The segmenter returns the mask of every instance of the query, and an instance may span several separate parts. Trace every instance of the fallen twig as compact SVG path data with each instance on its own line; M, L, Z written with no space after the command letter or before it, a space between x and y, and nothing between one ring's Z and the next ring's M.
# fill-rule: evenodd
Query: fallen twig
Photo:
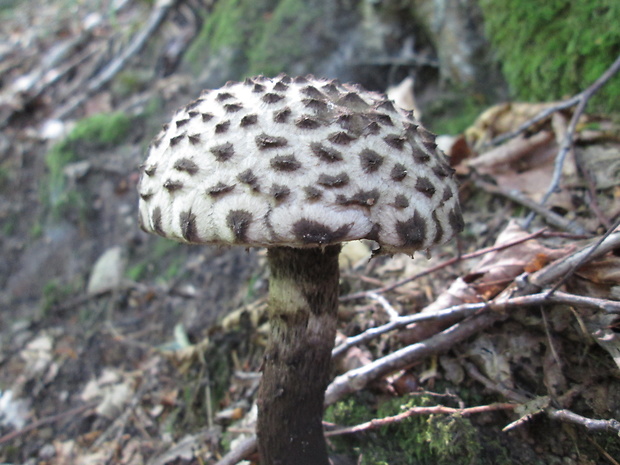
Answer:
M587 233L586 229L582 226L574 221L569 220L527 197L522 193L517 190L507 190L482 180L474 176L474 184L479 188L493 195L499 195L527 208L543 217L547 223L560 229L566 231L576 234L582 235Z
M549 406L543 406L537 413L541 413L545 412L550 418L557 420L580 425L591 431L606 431L615 432L620 435L620 421L614 419L606 420L597 420L588 418L577 414L567 409L559 409ZM483 384L488 389L501 394L505 397L521 404L525 404L533 399L510 389L500 386L490 380L481 374L473 364L469 363L463 364L470 376ZM529 414L506 426L504 430L510 429L523 423L531 418L535 414Z
M421 321L433 321L452 320L456 318L464 318L485 310L489 310L497 312L505 312L511 309L532 306L562 304L592 308L609 313L620 313L620 302L604 299L582 296L561 292L550 293L545 292L531 295L513 297L506 300L492 300L488 302L468 303L454 306L433 312L419 313L413 315L401 316L383 325L371 328L357 335L349 337L342 343L333 349L332 356L337 357L350 348L367 342L384 334Z
M610 79L620 70L620 55L614 62L590 87L574 97L574 104L577 104L555 160L555 165L552 180L548 189L539 204L543 205L546 203L552 194L558 190L562 174L563 165L566 157L573 146L574 136L578 122L592 96ZM535 212L531 212L525 222L525 227L527 228L535 216Z
M560 281L553 286L549 292L549 295L553 294L557 289L565 283L568 278L570 278L577 269L585 264L591 256L593 254L598 250L607 239L620 225L620 216L616 221L614 225L612 225L588 251L584 253L580 259L576 261L564 275ZM611 240L609 244L605 248L603 254L620 246L620 232L618 232L616 240Z
M544 228L513 241L481 249L471 253L457 256L442 262L421 272L409 277L400 280L386 286L370 290L358 292L340 297L341 302L359 299L368 297L370 293L377 294L381 294L395 289L403 285L435 272L441 269L452 265L460 261L476 258L483 255L505 249L538 237L544 234L548 230Z
M57 119L61 119L69 115L89 98L104 87L123 69L130 59L139 53L146 44L148 40L158 29L165 19L171 9L175 7L181 0L160 0L154 8L144 28L137 34L133 38L127 47L112 61L86 86L85 90L60 108L55 112L52 118Z
M515 137L525 132L531 127L544 120L554 113L564 110L583 102L584 107L592 96L620 69L620 55L616 60L590 87L578 94L552 107L546 109L534 117L520 125L518 128L511 132L498 136L491 141L489 145L499 145L506 141Z
M440 405L424 407L412 407L399 414L379 419L374 419L364 423L349 427L343 427L332 430L325 433L326 437L357 433L380 428L392 424L401 422L411 417L415 416L444 414L451 415L455 414L464 416L501 410L513 410L517 404L509 403L493 403L495 404L463 408L453 408Z
M21 436L41 427L61 420L68 417L73 417L96 407L98 402L91 402L84 405L53 415L39 419L19 430L12 432L0 437L0 445L7 443Z

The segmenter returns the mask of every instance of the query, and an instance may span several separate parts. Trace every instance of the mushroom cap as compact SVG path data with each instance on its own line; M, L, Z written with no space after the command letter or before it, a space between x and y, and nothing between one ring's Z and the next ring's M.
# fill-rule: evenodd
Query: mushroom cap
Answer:
M359 86L310 76L293 78L282 75L272 79L261 76L247 79L241 83L231 82L217 90L204 91L198 99L180 109L151 144L139 184L139 221L143 230L185 243L226 245L307 247L327 245L365 238L377 241L383 253L412 252L445 242L464 228L452 170L436 147L434 136L415 121L410 113L397 108L381 94L367 91Z

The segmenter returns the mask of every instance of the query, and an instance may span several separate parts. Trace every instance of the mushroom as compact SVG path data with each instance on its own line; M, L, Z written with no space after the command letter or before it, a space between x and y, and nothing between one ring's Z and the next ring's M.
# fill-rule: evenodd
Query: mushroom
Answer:
M436 148L434 135L418 124L409 112L399 109L381 95L351 84L309 76L292 78L282 74L276 78L256 77L240 82L229 82L221 89L204 91L199 98L179 110L151 145L139 185L139 222L145 231L185 243L268 247L270 339L264 355L263 373L258 395L259 416L256 429L261 464L327 465L328 461L322 426L324 392L329 381L332 351L336 331L339 275L338 256L342 242L366 238L376 242L378 253L413 253L447 241L464 227L452 170Z

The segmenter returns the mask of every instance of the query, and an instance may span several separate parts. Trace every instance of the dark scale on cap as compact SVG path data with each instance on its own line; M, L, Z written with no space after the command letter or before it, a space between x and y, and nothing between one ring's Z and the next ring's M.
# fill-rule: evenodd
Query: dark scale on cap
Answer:
M286 84L290 84L292 82L292 78L288 75L286 73L282 73L277 76L277 77L280 81Z
M308 82L308 80L306 77L302 76L298 76L294 78L293 81L294 82L298 84L304 84Z
M362 99L358 93L353 92L349 92L342 97L342 98L338 100L338 104L357 110L366 110L370 106L367 102Z
M202 116L202 120L203 122L207 122L211 120L214 116L212 114L208 113L202 113L201 116Z
M229 160L235 153L233 144L229 142L210 148L210 152L215 156L216 160L221 162Z
M362 169L367 173L371 173L376 171L380 168L384 161L384 157L372 150L368 149L364 149L359 153L360 162Z
M185 110L190 111L188 110L192 110L201 104L204 100L202 99L196 99L185 106Z
M286 146L288 143L287 139L283 137L270 136L264 133L255 138L256 144L259 150L272 149Z
M392 126L394 125L392 119L389 115L382 113L374 112L376 113L371 113L369 116L371 119L384 126Z
M337 188L345 186L350 182L349 176L346 172L342 172L333 176L324 173L319 176L317 183L322 186L330 188Z
M221 102L230 99L234 97L233 95L227 92L221 92L223 93L219 93L216 98L216 101Z
M231 229L237 242L243 243L247 242L247 233L253 219L252 215L249 211L243 210L231 210L226 217L227 226Z
M326 102L322 100L311 98L307 98L309 99L303 99L302 102L303 103L305 107L317 112L322 112L326 111L328 107Z
M345 132L336 132L338 133L333 133L328 136L328 139L331 143L339 145L346 145L350 144L354 139L355 141L355 137Z
M273 90L280 92L284 92L284 91L288 90L288 85L282 81L279 81L274 85Z
M314 155L327 162L337 162L343 160L343 156L339 151L332 148L326 147L319 143L310 143L310 148Z
M412 153L414 160L418 163L424 164L429 162L431 159L430 155L429 155L418 148L414 147Z
M405 248L419 249L423 246L426 239L427 227L425 220L416 210L410 219L403 221L396 221L396 232L401 242L401 246Z
M451 188L450 187L446 187L446 188L444 191L442 198L442 202L446 202L450 200L453 196L454 194Z
M322 86L321 89L330 96L338 96L340 93L337 86L333 83L331 82Z
M149 201L153 196L154 195L153 192L148 192L150 193L140 193L140 198L145 201Z
M445 178L450 176L454 171L454 169L442 163L439 163L439 164L433 167L432 170L435 175L441 178Z
M170 192L174 192L183 188L183 184L181 181L177 181L169 179L164 182L163 187Z
M395 134L390 134L386 136L383 139L387 145L398 150L402 150L404 147L406 140L405 138L399 135Z
M234 113L240 111L243 107L241 104L233 103L229 104L225 104L224 107L225 111L228 113Z
M278 184L273 184L270 190L270 195L278 202L280 202L287 198L290 194L290 188L286 186Z
M372 122L366 126L364 130L364 133L370 135L376 135L380 133L381 131L381 126L376 122Z
M408 122L404 124L404 126L405 130L408 135L412 135L415 133L417 133L417 130L419 126L417 124L410 122Z
M212 197L218 197L230 192L234 189L235 185L227 185L219 181L216 185L210 188L205 191Z
M312 117L305 115L303 115L295 121L295 126L301 129L317 129L322 125L320 121Z
M380 242L380 239L379 234L381 230L381 225L377 223L374 223L370 231L364 238L377 242ZM373 256L375 252L373 250Z
M251 169L247 169L238 175L237 179L243 183L248 185L255 191L259 191L258 179Z
M271 104L276 103L285 98L284 97L284 96L280 94L274 93L266 93L261 99L264 103Z
M196 225L196 215L190 212L181 212L179 219L181 228L182 236L186 241L195 243L197 242L201 242L200 238L198 235Z
M399 182L403 180L407 175L407 171L406 167L402 164L400 163L396 163L392 169L390 173L390 176L392 180Z
M185 134L180 134L180 135L173 137L170 140L170 145L171 147L177 145L185 136Z
M163 139L164 134L162 134L155 138L150 145L150 147L155 148L159 147Z
M265 91L266 90L265 86L261 84L255 83L253 87L253 92L256 93L261 93Z
M408 207L409 207L409 199L404 195L400 194L395 197L394 203L393 206L399 209L404 209Z
M310 85L301 89L301 93L311 98L316 99L324 99L325 95L319 90L315 87Z
M461 213L456 209L460 208L457 206L456 208L451 210L448 215L448 220L450 225L455 233L461 232L464 228L464 224L463 219Z
M221 134L227 132L230 126L230 121L227 120L227 121L222 122L215 125L215 133L217 134Z
M304 188L304 192L307 200L311 201L315 201L321 198L323 194L323 192L319 188L312 186L308 186Z
M434 242L437 243L441 242L444 233L443 228L437 216L437 212L435 209L432 214L432 217L436 227Z
M198 165L193 161L187 158L181 158L174 163L173 168L179 171L184 171L193 176L199 169Z
M258 119L258 115L256 114L251 114L243 117L240 122L240 127L245 127L253 125L257 123Z
M155 207L153 211L152 218L152 222L154 231L161 236L165 236L166 235L162 227L162 221L161 208L159 207Z
M155 164L148 166L144 167L144 173L148 176L150 177L154 175L156 171L158 166L157 164Z
M293 225L292 232L295 237L301 242L305 244L312 244L323 245L341 242L346 236L350 230L351 226L349 225L344 225L339 228L334 230L328 226L313 220L303 219L298 221Z
M378 109L389 112L390 113L397 113L396 109L391 101L386 100L377 106L377 110Z
M188 117L190 118L194 118L200 114L200 112L196 111L188 111Z
M189 135L188 138L189 142L193 145L195 145L199 143L200 141L200 134L196 133L198 134Z
M287 123L287 122L290 117L292 113L291 109L287 107L286 107L274 112L273 118L274 122L281 123Z
M437 144L433 141L424 141L422 142L424 147L431 152L434 152L437 147Z
M278 171L282 171L289 172L299 169L302 165L295 157L294 155L284 155L280 156L276 156L270 160L270 164L272 168Z
M378 189L373 189L369 191L365 191L361 190L359 191L351 197L348 198L343 195L339 195L336 200L339 204L344 205L357 205L365 207L371 207L376 203L380 196Z
M434 185L428 178L424 177L418 177L416 182L415 189L429 198L432 198L436 190Z
M176 127L179 128L187 124L190 120L189 118L184 118L186 119L181 119L176 121Z

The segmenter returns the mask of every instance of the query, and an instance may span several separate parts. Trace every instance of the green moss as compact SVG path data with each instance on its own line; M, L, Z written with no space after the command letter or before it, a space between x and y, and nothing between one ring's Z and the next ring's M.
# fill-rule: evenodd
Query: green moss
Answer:
M107 114L97 114L77 122L75 127L65 139L55 144L47 153L45 159L47 174L41 193L42 203L55 219L62 217L76 210L82 217L86 203L82 195L67 188L64 170L68 164L84 159L94 150L106 149L117 145L125 140L130 131L132 119L123 113L118 112Z
M66 139L70 142L76 142L81 141L100 146L114 146L123 141L128 133L131 126L131 118L122 112L116 112L112 113L103 113L94 115L79 121Z
M477 430L468 419L455 415L416 416L380 429L354 436L332 438L333 443L343 452L354 450L363 457L362 464L367 465L385 464L394 465L403 465L414 463L421 465L447 465L455 463L485 463L481 456L481 446ZM412 397L408 399L399 398L391 399L373 408L358 399L347 399L328 408L325 416L326 420L342 425L354 425L376 418L382 418L395 415L415 406L435 405L436 400L428 397Z
M285 71L293 73L300 64L303 70L310 66L304 66L311 55L316 57L316 50L325 50L326 54L331 46L326 40L325 21L320 20L325 16L325 2L314 0L224 0L217 3L210 15L206 18L201 32L186 54L184 62L188 64L194 74L199 74L207 62L215 56L224 57L222 67L226 67L228 73L238 80L245 76L261 74L273 76Z
M183 61L188 64L194 74L199 74L202 70L205 63L215 55L230 51L235 55L230 66L244 69L248 60L245 52L254 38L265 26L270 13L277 3L277 0L224 0L217 3L211 12L206 18L201 31L188 50Z
M317 56L308 49L313 45L305 38L312 37L320 37L321 19L324 13L322 2L299 0L281 0L266 25L254 37L256 41L248 52L250 74L276 75L293 65L303 64L311 56Z
M456 91L451 95L445 95L435 100L425 109L423 117L430 130L438 134L461 134L464 130L472 125L476 119L489 105L488 99L481 95L468 93L465 89L462 92Z
M620 53L620 3L616 0L555 0L542 2L535 0L480 0L487 31L501 61L504 74L516 98L528 100L544 101L563 98L577 93L589 86L610 66ZM592 102L596 111L620 111L620 76L615 76L595 97Z

